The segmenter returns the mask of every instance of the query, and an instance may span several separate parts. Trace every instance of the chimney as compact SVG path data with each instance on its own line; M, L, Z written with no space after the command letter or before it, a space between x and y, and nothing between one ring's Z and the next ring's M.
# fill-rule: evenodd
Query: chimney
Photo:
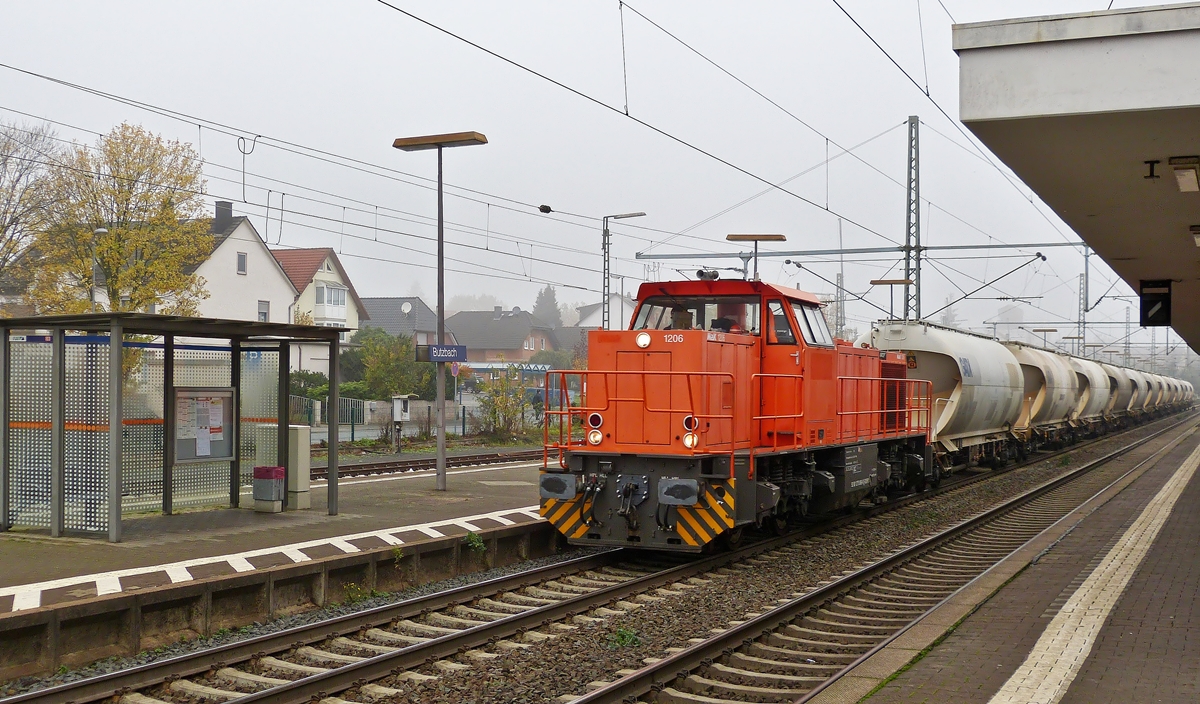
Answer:
M232 202L218 200L215 204L215 215L212 225L212 229L217 232L224 231L233 220L232 206Z
M498 320L502 318L503 312L503 306L494 306L493 312L494 314L494 320Z

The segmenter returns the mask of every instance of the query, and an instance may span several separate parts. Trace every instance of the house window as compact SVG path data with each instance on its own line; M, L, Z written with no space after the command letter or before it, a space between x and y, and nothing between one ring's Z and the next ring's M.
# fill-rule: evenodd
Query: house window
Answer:
M545 338L541 338L540 341L540 349L544 351L546 349L545 342Z
M248 255L244 252L237 252L237 274L242 275L247 275L248 259Z
M316 296L316 301L315 301L317 305L324 305L325 286L317 286L315 294Z
M269 322L270 316L270 302L260 300L258 303L258 322Z

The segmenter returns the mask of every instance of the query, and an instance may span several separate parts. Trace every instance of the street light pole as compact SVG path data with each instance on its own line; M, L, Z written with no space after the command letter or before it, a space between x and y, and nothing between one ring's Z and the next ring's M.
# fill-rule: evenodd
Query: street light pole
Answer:
M623 219L646 216L645 212L628 213L602 216L602 257L603 261L602 268L603 272L602 291L602 322L601 329L606 330L611 329L610 306L610 232L608 224L609 219ZM624 305L622 302L622 312Z
M486 137L478 132L457 133L396 139L392 147L406 151L437 150L437 337L439 345L445 345L444 256L443 160L443 149L447 147L466 146L488 143ZM436 489L441 492L447 490L446 473L446 460L445 373L445 361L440 359L436 361L436 414L437 434Z
M108 235L108 230L102 227L96 228L93 232L91 252L91 278L89 291L90 305L90 313L96 313L96 273L98 261L96 254L96 250L97 238Z

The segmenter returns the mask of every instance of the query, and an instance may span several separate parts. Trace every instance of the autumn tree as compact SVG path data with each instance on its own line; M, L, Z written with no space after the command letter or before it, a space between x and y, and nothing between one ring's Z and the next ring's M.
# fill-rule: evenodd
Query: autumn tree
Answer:
M96 302L97 310L144 311L156 304L158 312L181 315L195 315L199 302L208 297L202 278L193 273L212 251L212 238L208 235L209 219L204 216L202 161L189 144L167 140L140 127L123 123L99 139L95 146L75 145L50 165L45 176L46 218L33 244L38 256L37 267L27 298L40 313L76 313L89 311L93 278L108 298Z
M412 338L407 336L393 336L378 328L366 327L355 336L355 342L362 344L363 380L371 396L376 399L389 399L393 394L414 393L424 399L432 399L436 392L435 364L415 361L415 348Z
M563 323L554 288L547 284L537 295L532 313L538 319L556 329L562 327Z
M53 131L46 125L29 126L12 124L0 124L0 271L7 270L22 257L35 235L44 226L43 215L46 208L45 194L40 188L46 164L55 160L59 150ZM29 273L29 268L23 267L25 274Z

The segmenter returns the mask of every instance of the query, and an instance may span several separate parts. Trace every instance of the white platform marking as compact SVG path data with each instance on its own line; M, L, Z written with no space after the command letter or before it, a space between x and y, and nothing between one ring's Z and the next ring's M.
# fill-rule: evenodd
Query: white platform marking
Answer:
M71 586L95 586L100 594L121 592L120 578L165 571L173 583L193 580L189 568L217 563L227 563L237 572L248 572L257 569L247 560L251 558L282 553L295 563L312 560L302 549L331 544L344 544L358 551L349 541L370 537L376 537L391 545L401 545L405 542L391 534L407 531L416 531L433 538L446 537L435 528L453 525L475 525L475 521L486 519L508 526L516 522L504 516L519 514L541 519L536 512L538 506L527 506L462 517L457 517L416 525L403 526L257 549L234 554L197 558L172 563L127 569L0 588L0 597L12 595L14 599L12 610L17 611L39 608L41 604L41 592ZM115 587L112 592L100 592L101 584L105 589Z
M482 530L474 524L464 520L458 520L453 522L454 524L463 528L469 531L477 531Z
M352 553L361 552L361 549L347 541L340 538L336 538L329 540L329 544L341 550L346 553Z
M95 579L97 596L122 592L122 587L119 577L108 575Z
M1198 447L1160 490L1116 544L1055 616L1023 663L992 698L989 704L1055 704L1060 701L1087 659L1105 621L1148 553L1182 493L1200 465L1200 447Z

